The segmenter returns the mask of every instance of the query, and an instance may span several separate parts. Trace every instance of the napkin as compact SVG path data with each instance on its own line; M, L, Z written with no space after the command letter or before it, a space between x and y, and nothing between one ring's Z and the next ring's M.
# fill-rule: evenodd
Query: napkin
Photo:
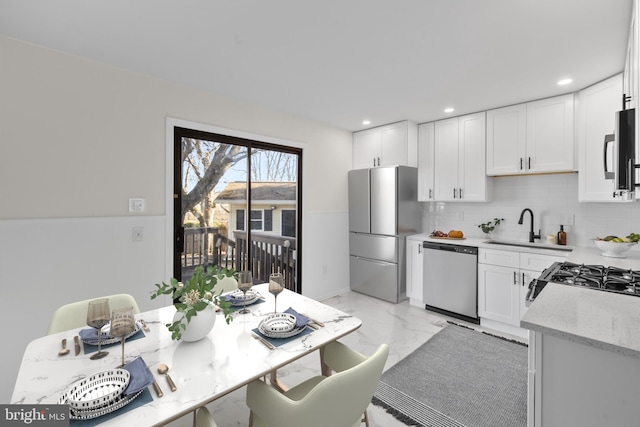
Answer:
M152 384L154 381L153 375L144 361L141 356L124 365L122 368L130 372L130 380L123 394L128 395L134 394Z
M98 339L98 329L94 328L89 328L87 329L80 329L79 334L80 338L84 341L97 341ZM110 338L109 334L103 328L101 335L101 339L105 339Z
M286 310L283 312L293 315L296 319L296 328L299 328L304 326L308 324L309 323L309 319L296 311L292 308L291 307Z

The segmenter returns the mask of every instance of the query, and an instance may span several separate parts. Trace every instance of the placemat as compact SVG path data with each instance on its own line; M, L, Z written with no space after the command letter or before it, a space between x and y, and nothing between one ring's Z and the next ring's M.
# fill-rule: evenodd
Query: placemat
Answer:
M254 332L274 346L277 347L281 346L297 339L313 332L313 329L308 326L306 326L304 330L300 333L294 336L286 338L272 338L265 335L260 332L259 328L254 328L252 331Z
M98 346L96 345L89 344L82 342L83 349L85 354L93 353L98 351ZM140 330L130 337L126 339L126 343L127 342L143 338L146 336L141 328ZM121 341L117 341L117 342L109 344L101 344L102 349L118 345L121 345Z

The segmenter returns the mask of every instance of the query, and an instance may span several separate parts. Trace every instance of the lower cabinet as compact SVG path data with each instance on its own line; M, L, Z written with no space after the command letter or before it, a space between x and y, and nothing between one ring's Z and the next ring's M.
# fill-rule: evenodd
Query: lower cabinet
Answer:
M423 260L422 245L424 238L422 235L415 238L409 236L406 240L406 291L409 298L410 304L424 308L423 297Z
M529 253L525 252L484 249L480 248L479 252L478 275L478 312L482 324L511 333L526 336L526 330L520 328L520 320L527 310L525 300L529 284L533 279L538 277L543 270L557 261L563 261L565 257L559 256Z

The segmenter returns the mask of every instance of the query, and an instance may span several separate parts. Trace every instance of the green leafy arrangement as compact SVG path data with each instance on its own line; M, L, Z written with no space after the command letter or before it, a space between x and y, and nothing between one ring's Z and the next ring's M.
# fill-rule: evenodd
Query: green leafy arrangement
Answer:
M192 277L185 284L172 277L169 283L155 284L156 289L151 296L151 300L163 295L173 295L174 305L177 311L184 314L176 322L165 324L172 335L172 339L178 340L182 337L182 333L193 316L197 316L198 312L204 310L209 304L213 303L222 309L227 324L231 323L233 310L230 302L220 296L221 292L215 294L214 289L218 280L235 275L233 269L220 269L216 266L209 266L205 272L203 266L197 266Z
M479 224L478 227L481 228L482 232L486 234L490 233L491 232L498 226L499 226L502 221L504 221L504 218L495 218L491 221L489 221L485 223Z

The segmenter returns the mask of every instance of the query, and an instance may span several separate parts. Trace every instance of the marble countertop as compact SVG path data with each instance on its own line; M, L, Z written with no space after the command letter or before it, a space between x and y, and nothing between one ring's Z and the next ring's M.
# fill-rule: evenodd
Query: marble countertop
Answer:
M521 326L528 329L605 350L640 359L640 298L578 287L549 283L532 304L521 320Z
M547 285L531 305L521 321L521 327L552 335L565 339L640 359L640 297L619 294L551 283ZM569 252L556 250L552 245L538 244L533 247L509 246L497 245L484 238L467 238L460 240L433 239L427 234L409 236L412 239L470 246L481 248L546 254L566 257L567 261L579 264L592 264L636 270L640 270L640 248L636 247L625 253L625 258L602 257L602 251L595 247L567 246L563 248L573 249Z

